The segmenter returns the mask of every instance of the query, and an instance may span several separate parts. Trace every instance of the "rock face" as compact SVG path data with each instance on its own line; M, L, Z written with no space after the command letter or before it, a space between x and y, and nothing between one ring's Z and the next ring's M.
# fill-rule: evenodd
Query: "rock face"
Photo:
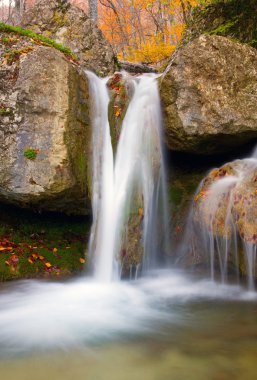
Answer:
M60 52L52 48L38 45L26 37L16 37L15 35L2 33L0 48L2 52L0 63L0 135L0 200L27 207L34 207L38 209L59 211L76 214L86 214L90 208L90 202L87 196L88 192L87 177L90 138L89 115L88 106L89 102L88 85L86 76Z
M85 69L93 71L98 75L105 76L115 71L117 65L117 61L113 51L110 45L104 37L102 33L97 27L82 10L72 5L66 0L39 0L33 8L29 9L24 15L21 22L21 26L53 39L71 49L79 58L81 66Z
M189 21L189 26L184 37L184 40L191 40L206 32L212 34L224 36L229 36L241 42L246 43L254 47L257 47L257 31L256 27L257 21L257 4L256 0L231 0L229 1L219 0L214 1L204 7L202 6L194 9L191 19Z
M133 84L126 75L124 76L120 73L116 73L108 79L107 85L109 92L110 102L109 100L108 114L112 144L115 153L117 147L118 141L121 133L122 123L126 114L131 98L133 94Z
M257 109L256 105L257 89L257 51L249 46L234 42L224 37L203 35L178 50L171 66L162 79L160 89L164 113L166 145L173 150L190 152L200 154L210 154L223 152L245 143L257 137Z

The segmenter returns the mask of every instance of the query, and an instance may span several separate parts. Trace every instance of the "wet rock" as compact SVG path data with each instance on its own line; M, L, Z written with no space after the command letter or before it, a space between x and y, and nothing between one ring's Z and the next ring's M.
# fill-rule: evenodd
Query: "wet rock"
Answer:
M220 267L224 274L228 263L232 264L244 274L248 273L249 278L257 275L255 259L254 260L257 242L257 193L256 189L257 177L257 159L250 159L238 160L222 166L221 168L212 170L202 182L194 199L192 212L191 235L191 243L196 242L192 250L195 252L200 252L200 261L208 259L208 255L213 255L211 259L219 258Z
M139 206L137 212L131 213L128 220L125 230L123 234L122 245L120 252L120 259L123 277L131 277L136 275L135 271L139 268L142 263L144 253L143 232L143 219L144 217L143 212L143 208L142 203L140 208ZM134 206L136 203L134 201Z
M251 168L249 172L249 176L237 185L233 192L233 201L232 208L233 220L236 226L238 232L240 236L246 243L253 244L257 245L257 162L255 167Z
M238 233L244 241L253 243L257 242L257 237L255 233L257 226L257 194L256 190L257 172L257 160L252 159L238 160L227 164L218 169L213 169L202 182L194 199L194 220L199 223L214 235L218 235L227 238L231 237L233 226L235 226Z
M257 86L257 51L250 47L230 40L224 37L203 35L178 50L173 58L173 63L162 79L160 86L160 91L163 105L165 128L165 138L167 146L172 150L190 152L201 154L211 154L225 152L252 140L257 138L257 110L256 106Z
M134 63L125 61L119 61L120 68L125 71L134 74L153 73L157 73L157 70L145 64Z
M119 138L121 133L122 123L126 114L128 108L129 102L132 96L133 92L132 84L130 81L128 76L126 74L125 76L120 73L116 73L108 80L107 85L109 92L110 100L108 110L108 116L109 120L112 143L112 145L115 152L116 150Z
M60 52L50 47L40 46L29 38L2 33L0 37L0 48L3 52L0 61L0 132L1 136L0 145L0 200L25 207L30 207L40 210L51 210L60 211L72 214L87 214L90 209L90 202L88 198L88 183L87 178L89 155L90 131L88 106L89 102L88 85L86 77L77 66L73 64ZM14 50L20 54L13 55ZM5 44L13 43L11 47Z

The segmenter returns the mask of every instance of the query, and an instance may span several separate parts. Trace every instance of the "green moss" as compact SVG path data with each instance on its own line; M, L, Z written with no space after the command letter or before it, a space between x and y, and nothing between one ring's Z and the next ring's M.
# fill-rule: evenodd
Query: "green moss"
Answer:
M201 34L206 33L216 35L220 35L235 39L237 41L248 44L256 48L257 32L256 24L257 22L257 5L256 0L211 0L207 5L205 1L200 7L196 7L192 13L192 17L186 37L185 41L189 41L197 37Z
M181 204L183 197L183 190L179 187L175 186L171 186L170 189L170 199L172 203L176 206L179 206Z
M30 148L29 148L25 150L24 153L24 157L30 160L35 160L37 156L38 153L36 149Z
M13 114L13 111L11 107L9 107L1 106L0 109L0 116L9 116Z
M18 39L14 37L13 38L9 37L2 37L0 40L1 43L7 46L10 46L16 43L17 43Z
M215 29L209 32L209 34L214 35L226 35L230 30L236 23L238 21L234 20L236 21L230 21L226 23L221 25Z
M48 277L55 278L67 276L81 272L85 267L84 258L90 226L90 222L83 218L67 217L62 215L52 214L46 214L40 215L10 207L0 205L0 246L7 242L13 245L12 250L7 252L1 251L0 258L0 281L10 280L24 278ZM16 266L8 265L14 255L18 255L18 262ZM45 264L50 263L49 269Z
M78 178L84 178L85 175L86 177L87 167L87 162L85 154L84 155L84 150L79 150L76 156L76 165L75 165L77 170L77 174Z
M55 48L74 60L79 60L76 56L69 48L65 47L61 44L45 36L37 34L31 30L24 29L20 27L6 24L0 22L0 32L4 32L13 33L31 38L35 41L40 42L48 46L54 47Z
M53 19L55 24L59 27L64 26L67 21L67 16L57 10L58 11L55 11Z
M257 48L257 40L256 39L252 39L254 40L249 41L249 45L255 48Z
M4 57L6 60L8 65L12 65L12 63L18 61L21 55L27 54L34 49L33 48L32 46L27 46L20 49L10 49L5 51Z

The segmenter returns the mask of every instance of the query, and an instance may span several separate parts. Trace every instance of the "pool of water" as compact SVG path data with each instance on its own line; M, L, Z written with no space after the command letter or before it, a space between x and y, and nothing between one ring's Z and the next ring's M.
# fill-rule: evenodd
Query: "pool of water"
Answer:
M153 273L148 277L137 281L106 284L87 280L60 284L29 281L9 285L2 288L0 295L0 367L1 379L10 380L39 380L49 378L56 380L78 380L82 379L97 380L135 380L139 379L156 380L237 380L257 380L257 298L255 293L251 293L236 285L218 285L206 280L193 278L178 272L161 271Z

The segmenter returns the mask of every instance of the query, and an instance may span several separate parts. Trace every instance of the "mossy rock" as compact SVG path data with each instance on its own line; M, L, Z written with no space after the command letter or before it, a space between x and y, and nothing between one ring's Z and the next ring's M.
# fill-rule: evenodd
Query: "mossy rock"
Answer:
M126 114L130 99L131 96L129 88L129 82L123 76L121 73L115 73L108 81L107 86L109 90L110 100L108 110L108 116L109 120L112 143L114 151L116 152L118 142L121 132L122 123Z
M218 169L212 170L203 181L194 200L194 219L202 224L206 228L211 231L216 235L227 237L231 236L231 223L235 223L238 232L244 241L250 243L257 243L257 194L256 190L257 174L256 164L250 160L238 160L225 165ZM231 183L222 190L217 192L215 185L220 183L221 179L232 179Z
M23 15L21 22L21 26L43 36L45 38L50 38L66 47L77 56L80 64L83 69L90 70L102 76L113 74L117 66L117 60L112 48L100 30L96 25L83 10L73 5L69 1L61 2L58 0L42 0L37 2L34 6L28 9Z
M184 43L189 41L197 37L201 34L206 33L228 37L244 43L246 43L254 47L257 47L257 30L256 26L257 22L257 4L255 0L217 0L205 5L203 5L193 10L192 16L189 22L189 25L184 37Z

